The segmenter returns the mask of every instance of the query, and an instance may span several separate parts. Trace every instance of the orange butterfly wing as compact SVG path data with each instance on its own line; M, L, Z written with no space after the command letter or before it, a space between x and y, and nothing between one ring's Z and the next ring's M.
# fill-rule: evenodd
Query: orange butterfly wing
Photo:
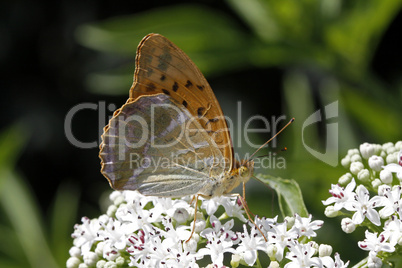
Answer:
M225 170L232 170L234 166L233 148L228 127L221 108L210 86L198 68L184 52L166 38L158 34L150 34L142 39L137 49L136 66L133 85L130 90L130 97L126 103L134 102L138 97L145 95L153 95L163 93L174 99L177 103L182 105L196 118L203 128L207 130L208 135L214 140L225 159Z

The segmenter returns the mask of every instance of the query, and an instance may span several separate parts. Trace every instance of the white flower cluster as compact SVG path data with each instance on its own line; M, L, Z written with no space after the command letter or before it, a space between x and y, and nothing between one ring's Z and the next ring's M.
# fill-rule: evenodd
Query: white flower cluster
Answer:
M325 211L326 216L333 217L340 215L347 216L341 220L342 230L347 233L353 232L358 225L367 226L368 230L365 231L366 238L357 244L360 248L369 252L367 263L368 267L381 267L383 262L388 260L401 249L402 241L402 201L401 197L402 167L402 141L395 143L387 143L382 145L365 143L361 145L359 149L353 149L349 150L347 155L341 160L342 165L351 171L340 177L338 181L339 185L332 185L330 192L332 196L323 202L324 205L332 205L327 207Z
M331 259L332 248L327 245L319 245L309 239L316 236L315 231L323 225L322 221L311 221L311 214L307 219L299 216L288 218L282 223L278 223L276 218L272 219L255 217L255 222L260 230L245 219L243 209L236 196L224 196L207 200L203 200L198 209L195 226L195 232L187 243L191 232L195 209L189 197L179 199L161 198L144 196L136 191L126 191L120 192L114 191L110 197L113 203L105 214L96 219L82 218L82 224L76 224L72 237L74 246L70 249L70 257L67 261L67 268L78 267L154 267L224 267L230 263L231 267L237 267L241 264L249 266L260 265L258 255L261 251L269 256L270 262L269 267L347 267L337 254ZM235 217L244 223L240 226L235 225ZM265 241L262 232L268 241Z

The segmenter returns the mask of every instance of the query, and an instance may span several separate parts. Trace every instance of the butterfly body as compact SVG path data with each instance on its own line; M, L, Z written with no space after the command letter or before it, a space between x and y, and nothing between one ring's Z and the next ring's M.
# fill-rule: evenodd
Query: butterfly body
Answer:
M179 197L196 194L211 197L228 194L241 183L247 182L252 175L254 166L252 161L235 161L231 139L225 118L219 104L208 83L193 62L182 51L166 38L157 34L149 34L138 45L133 85L130 91L130 96L126 103L114 113L113 117L105 128L100 147L101 171L108 180L112 188L119 190L137 190L145 195L168 197Z

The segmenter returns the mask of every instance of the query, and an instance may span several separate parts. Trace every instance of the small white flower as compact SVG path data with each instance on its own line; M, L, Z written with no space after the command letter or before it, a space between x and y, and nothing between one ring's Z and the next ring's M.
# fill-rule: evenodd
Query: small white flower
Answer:
M402 221L396 217L392 217L391 219L384 224L384 231L390 233L389 240L392 245L396 245L398 242L398 245L401 241L402 235Z
M125 248L126 246L127 240L127 236L135 231L131 224L124 224L121 222L110 217L107 223L102 223L102 225L104 229L99 231L98 234L100 238L108 244L112 250L114 249L121 250Z
M369 252L369 256L367 262L367 267L370 268L381 268L382 266L382 261L381 259L377 257L375 252Z
M298 233L298 236L305 236L308 238L315 237L317 234L313 231L322 227L323 223L324 222L320 220L316 220L312 222L311 221L312 217L311 213L308 218L303 218L301 217L297 214L295 214L295 223L293 227Z
M360 152L363 157L363 158L367 159L373 155L374 155L376 150L374 145L370 144L366 142L366 143L361 144L359 148L360 150Z
M205 247L206 248L201 248L198 252L199 254L204 256L206 255L210 255L212 262L218 266L218 267L222 267L223 265L224 253L227 252L231 252L229 253L235 254L236 252L234 248L232 248L234 242L226 240L223 234L222 237L217 237L214 235L210 235L207 237L208 241Z
M371 169L378 172L379 171L381 170L383 165L384 165L384 160L383 158L379 156L374 155L369 158L368 163Z
M98 231L100 230L101 226L101 225L98 219L94 219L90 220L89 218L85 217L84 217L80 220L82 221L82 225L76 224L74 227L74 232L72 235L73 239L74 237L74 242L73 242L75 246L81 248L82 253L83 252L88 252L91 248L94 242L102 240L102 239L98 237Z
M250 234L249 236L245 223L243 226L244 232L240 234L238 234L241 240L240 244L239 245L236 250L237 254L239 254L249 266L255 265L254 264L257 258L257 250L266 250L267 247L265 241L256 228L251 228Z
M201 208L206 210L207 214L210 215L214 214L220 205L222 205L225 209L226 214L231 217L233 216L238 217L241 221L245 222L246 220L244 216L244 211L242 207L237 204L237 196L218 196L208 199L203 199L202 203Z
M289 251L286 255L287 260L288 259L292 261L288 263L283 267L288 268L293 268L312 267L310 266L319 267L323 267L320 258L316 257L313 257L316 252L315 248L311 247L311 243L303 244L301 244L296 241L294 241L293 245L289 246L290 252Z
M351 219L346 217L347 218L343 218L341 222L341 229L346 233L350 233L354 232L356 228L356 224L354 223L353 222Z
M334 203L335 203L334 208L334 210L341 210L348 201L355 196L353 191L356 185L356 183L353 178L352 181L344 188L338 185L332 184L331 186L331 190L329 190L329 193L333 196L322 202L324 205L328 205Z
M381 218L386 218L395 213L401 211L401 208L402 204L400 204L401 192L401 186L398 185L391 190L391 187L385 188L385 192L383 193L382 204L384 207L379 211Z
M334 256L335 256L335 267L338 268L344 268L348 267L349 263L349 262L348 260L345 264L340 258L340 257L339 253L336 252Z
M207 238L207 237L212 235L213 236L222 237L226 240L229 240L236 244L241 241L239 239L238 234L237 234L231 230L233 228L234 224L234 220L232 219L226 222L222 225L220 221L213 215L210 217L210 221L212 228L208 228L202 231L200 235L203 237Z
M382 198L379 196L375 196L370 200L369 192L363 185L359 185L356 190L355 200L349 202L345 205L345 209L351 211L355 211L354 216L353 214L352 221L356 224L361 224L366 217L373 223L378 226L380 225L380 218L378 212L374 208L381 205Z
M390 233L388 232L383 232L377 237L377 233L372 233L367 230L365 232L366 239L363 241L358 242L358 246L362 249L367 251L371 251L377 253L382 252L380 251L389 252L393 252L395 251L395 247L391 243L387 242L390 235Z
M363 168L364 170L364 166L363 163L359 162L352 162L350 166L350 170L352 174L357 175Z
M288 246L289 241L291 241L297 238L298 238L298 234L296 230L294 229L287 230L287 225L285 221L284 223L280 223L272 226L272 231L268 233L268 243L272 244L276 244L275 245L277 249L275 257L276 260L281 261L283 258L284 249Z

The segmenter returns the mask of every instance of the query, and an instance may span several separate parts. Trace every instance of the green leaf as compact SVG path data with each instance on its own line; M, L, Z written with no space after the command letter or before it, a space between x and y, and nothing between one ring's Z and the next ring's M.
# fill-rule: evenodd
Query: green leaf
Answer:
M284 179L268 175L258 174L257 178L263 183L274 189L277 193L278 196L280 209L283 217L292 216L296 213L303 217L308 216L308 212L305 206L301 191L299 186L295 180L291 179Z

